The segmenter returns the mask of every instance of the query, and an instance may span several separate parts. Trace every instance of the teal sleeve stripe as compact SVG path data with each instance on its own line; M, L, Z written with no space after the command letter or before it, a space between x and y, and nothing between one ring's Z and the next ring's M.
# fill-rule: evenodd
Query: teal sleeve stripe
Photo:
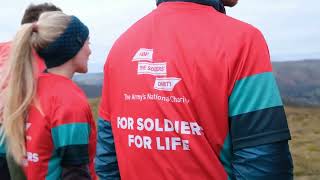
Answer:
M62 169L60 163L61 165L61 158L58 157L56 153L57 152L53 152L53 153L49 161L48 165L48 169L47 174L45 180L58 180L62 179L60 178L62 173Z
M55 149L66 146L71 145L89 144L90 128L90 126L86 123L72 123L70 124L66 124L62 125L52 128L51 132L52 134L54 145L55 145Z
M228 180L231 179L232 179L232 147L232 142L231 137L229 132L227 136L225 139L224 143L220 152L220 160L223 165L226 172L228 176Z
M4 142L0 144L0 154L5 154L6 152L6 148Z
M263 109L278 106L283 106L282 102L276 82L272 72L267 72L265 73L257 74L237 81L234 87L231 95L229 98L229 117L233 116Z
M6 142L4 137L2 136L4 136L4 132L1 132L2 130L1 128L0 132L0 154L6 154Z

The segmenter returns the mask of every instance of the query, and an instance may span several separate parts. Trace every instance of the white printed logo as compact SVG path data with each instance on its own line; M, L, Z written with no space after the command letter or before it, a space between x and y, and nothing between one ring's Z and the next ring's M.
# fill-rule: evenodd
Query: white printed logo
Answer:
M31 127L32 123L26 123L26 130L27 130ZM27 136L26 139L30 141L32 140L32 137L31 136Z
M167 76L167 64L166 62L158 63L149 63L153 61L153 49L141 48L136 52L136 53L132 60L133 61L151 61L149 62L138 62L138 66L137 73L138 75L147 74L155 76ZM162 91L173 91L174 88L177 83L181 81L181 78L171 77L167 77L165 78L156 78L154 85L154 89Z
M166 62L160 63L155 63L143 62L139 62L138 65L138 75L147 74L157 76L166 76L167 74L167 69Z
M35 163L39 161L39 155L37 153L27 152L27 160Z
M175 86L181 79L182 78L171 77L167 77L169 78L156 78L155 82L154 87L156 90L168 91L172 91Z
M26 123L26 130L27 130L31 127L32 123Z
M153 49L140 48L138 52L137 52L133 58L132 62L133 61L141 61L145 60L146 61L151 61L152 63L153 53Z

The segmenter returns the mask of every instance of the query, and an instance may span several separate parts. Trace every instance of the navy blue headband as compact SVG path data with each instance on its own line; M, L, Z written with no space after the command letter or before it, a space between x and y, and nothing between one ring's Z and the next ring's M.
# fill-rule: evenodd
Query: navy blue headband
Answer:
M81 22L77 17L73 16L71 16L71 18L70 22L65 30L57 39L52 42L45 48L41 49L37 51L40 57L44 59L47 68L50 68L62 65L63 64L75 56L83 46L89 35L89 31L88 27Z

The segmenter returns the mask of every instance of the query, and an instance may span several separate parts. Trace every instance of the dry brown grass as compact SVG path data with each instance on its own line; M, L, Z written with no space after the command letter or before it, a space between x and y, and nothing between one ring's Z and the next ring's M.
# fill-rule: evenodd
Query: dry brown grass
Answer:
M294 162L294 169L295 179L302 180L320 180L320 108L307 108L287 107L286 110L287 116L292 137L290 144Z
M94 119L96 119L97 121L98 115L98 107L100 102L100 98L95 98L93 99L89 99L90 105L91 105L91 109L93 113Z

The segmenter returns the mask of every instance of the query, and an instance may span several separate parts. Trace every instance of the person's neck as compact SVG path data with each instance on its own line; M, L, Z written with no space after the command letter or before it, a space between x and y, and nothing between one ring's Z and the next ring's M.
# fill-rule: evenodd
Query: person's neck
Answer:
M73 76L75 72L72 66L67 66L69 65L65 64L60 66L47 69L47 70L49 73L58 75L63 76L67 78L72 79Z
M214 8L218 11L225 14L226 13L225 10L224 6L221 0L157 0L156 2L158 6L160 3L167 2L189 2L196 3L204 5L212 6Z

